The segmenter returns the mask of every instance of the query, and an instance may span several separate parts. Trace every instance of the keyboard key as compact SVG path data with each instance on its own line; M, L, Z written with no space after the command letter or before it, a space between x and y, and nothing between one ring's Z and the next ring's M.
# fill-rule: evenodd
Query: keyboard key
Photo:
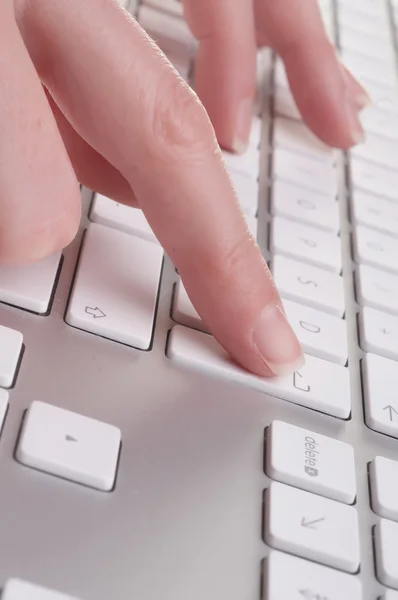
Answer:
M205 332L209 332L208 328L199 315L190 300L181 279L176 284L173 302L172 317L174 321L191 328L198 329Z
M357 282L358 300L360 304L370 306L393 314L398 315L398 277L389 273L375 269L365 265L359 265L357 272Z
M300 490L278 483L272 483L266 492L265 509L265 540L271 547L315 561L334 568L353 573L359 569L360 561L360 551L357 513L355 508Z
M150 6L153 8L169 13L176 17L183 17L183 7L182 3L178 0L142 0L142 4Z
M355 231L354 240L355 253L357 262L364 263L382 270L390 271L394 274L398 274L398 239L394 239L392 236L386 235L368 228L367 227L357 226Z
M240 205L245 215L254 216L257 214L258 207L259 185L257 181L250 177L234 171L230 171L230 177L235 188Z
M352 197L353 219L356 224L364 225L369 228L391 235L398 236L398 205L390 201L374 195L357 190L353 193Z
M365 402L365 416L367 425L373 430L398 438L398 404L396 392L398 388L398 363L374 354L367 354L363 361L363 379Z
M295 120L278 117L274 120L274 144L276 148L280 148L312 157L329 165L335 164L335 157L333 149L327 146L316 137L304 124Z
M323 194L330 198L335 198L337 194L337 175L335 167L325 164L319 160L285 150L281 148L277 148L274 153L274 179L277 181L286 181Z
M398 479L398 462L379 456L378 456L370 463L370 475L371 491L372 507L375 513L380 516L393 521L398 521L398 489L396 482Z
M398 318L388 314L369 307L365 307L361 310L359 319L360 327L360 331L361 347L367 352L371 352L398 361Z
M395 68L395 60L381 60L374 57L364 56L348 51L343 51L342 55L344 63L349 70L360 80L367 78L379 84L395 87L397 83L397 78Z
M73 326L98 335L145 350L149 349L151 341L163 253L160 245L93 223L87 231L66 318L67 323Z
M1 433L4 422L8 408L8 403L9 395L7 391L3 389L0 388L0 433Z
M371 133L367 133L366 140L362 143L354 147L351 151L352 156L386 168L395 169L398 163L398 141L378 136Z
M137 236L150 241L157 242L157 239L141 209L126 206L115 202L108 198L96 193L90 216L90 219L94 222L117 229L124 232Z
M30 467L104 491L112 490L115 480L121 440L121 433L119 429L111 425L41 402L35 401L30 406L25 417L16 454L18 461Z
M341 4L338 11L339 19L339 26L342 28L352 28L365 34L380 38L384 41L389 38L390 32L389 25L385 18L377 18L373 15L371 16L358 10L358 8L353 9L342 4Z
M376 564L377 574L379 580L385 585L398 590L398 563L397 559L398 553L398 524L384 519L381 519L375 529Z
M398 199L398 172L364 161L357 159L353 157L350 162L351 166L351 177L354 189L358 189L372 193L376 195L394 200Z
M349 51L367 57L383 60L391 61L395 59L391 40L383 40L372 35L370 35L354 29L342 27L340 30L340 45L344 53L344 52Z
M311 356L306 356L306 365L291 375L275 378L262 378L249 373L231 360L225 351L212 336L177 325L172 329L169 339L167 354L171 361L184 367L198 371L210 376L242 384L259 391L330 415L342 419L348 419L351 409L349 374L347 369Z
M264 582L264 593L263 600L362 600L362 587L358 578L352 576L318 564L273 550L265 561Z
M262 133L262 120L259 116L254 116L252 122L251 132L250 133L249 144L256 148L259 148L261 143Z
M316 309L322 310L338 317L344 317L345 307L343 284L341 276L326 271L313 266L309 265L277 255L274 255L272 262L272 270L276 284L282 296L286 299L305 304Z
M294 330L302 346L304 352L318 357L345 366L348 360L347 334L345 321L321 311L296 303L284 299L284 306L288 319Z
M340 441L279 421L273 421L267 432L267 458L266 473L271 479L348 504L352 504L356 496L356 488L354 454L353 448L349 445Z
M277 114L288 118L295 119L299 121L301 120L301 114L297 106L294 98L292 93L289 89L282 86L278 84L275 88L275 110Z
M288 183L276 181L273 186L271 204L271 211L273 215L287 218L303 224L311 225L319 229L329 231L338 234L340 230L340 225L338 209L338 204L332 199L327 198L325 195L302 188Z
M9 579L6 583L3 589L2 596L1 595L2 600L77 600L76 598L57 592L32 584L16 579Z
M335 273L340 273L342 268L342 261L340 239L331 233L319 231L312 227L296 223L290 220L277 217L272 220L271 231L271 240L270 249L272 253L286 256L293 259L299 260Z
M35 313L44 314L49 310L50 302L52 295L61 258L61 254L57 253L41 261L21 266L9 265L0 265L0 302L4 302Z
M398 600L398 592L390 589L387 589L382 597L382 600Z
M260 169L260 154L258 149L249 145L246 151L242 154L236 154L224 151L222 153L228 171L232 173L233 172L240 173L257 181Z
M0 325L0 387L8 388L12 386L22 349L23 337L22 333Z
M394 140L398 140L398 115L371 107L361 113L361 122L366 133L372 133Z

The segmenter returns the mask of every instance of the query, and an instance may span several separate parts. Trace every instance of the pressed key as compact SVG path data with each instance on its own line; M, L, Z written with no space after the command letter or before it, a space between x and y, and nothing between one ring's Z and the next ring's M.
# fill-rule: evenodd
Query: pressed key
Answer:
M25 416L16 454L18 461L30 467L104 491L111 491L115 481L121 439L121 433L119 429L111 425L41 402L35 401L30 406Z
M277 181L285 181L303 186L304 188L319 192L329 197L336 197L337 191L337 173L335 167L314 158L298 154L277 147L274 152L274 167L273 165L274 179Z
M278 147L312 157L332 166L335 162L335 157L333 149L329 147L322 142L302 123L289 119L279 117L274 120L274 145Z
M398 480L398 462L379 456L378 456L370 463L370 477L371 491L372 507L375 513L380 516L393 521L398 521L398 487L396 483Z
M61 258L61 254L57 253L41 261L21 266L10 265L0 265L0 302L4 302L35 313L44 314L48 311L52 295Z
M271 479L348 504L352 504L356 496L356 488L354 454L353 448L349 445L340 441L279 421L273 421L267 432L267 455L266 473Z
M393 522L382 518L375 528L375 541L376 559L377 577L384 585L398 590L398 562L397 558L398 554L398 523Z
M398 389L398 363L374 354L368 353L363 360L363 379L365 406L365 417L367 425L373 430L398 438L398 402L396 390Z
M319 229L329 231L338 234L340 230L340 225L338 209L338 205L333 198L328 198L323 194L302 188L295 185L280 181L276 181L273 186L271 204L271 210L273 215L287 218L303 224L311 225Z
M275 88L275 110L277 114L283 116L300 121L302 120L301 114L298 108L292 93L289 89L283 86L278 84Z
M77 600L77 598L73 598L70 596L33 584L28 583L24 581L16 579L10 579L5 584L2 593L1 600Z
M194 307L189 297L181 280L179 280L176 285L173 301L172 314L173 320L183 325L206 332L210 331L205 323L204 323Z
M391 236L378 232L366 227L361 226L357 226L355 230L354 237L356 260L361 263L367 264L381 270L385 270L398 275L398 240Z
M240 173L256 180L258 179L260 170L260 154L257 148L249 145L245 152L242 154L236 154L224 151L222 153L228 171L232 173L233 172Z
M363 600L362 587L359 579L351 575L293 556L278 551L272 550L265 562L263 590L264 588L263 600Z
M369 194L357 189L352 195L352 213L354 222L372 229L398 237L398 204L379 197L373 194Z
M382 271L366 265L359 265L356 276L358 296L358 302L363 305L367 305L387 312L393 314L398 315L398 276Z
M67 322L71 325L92 333L145 350L149 348L151 341L163 254L162 248L157 244L96 224L91 224L86 234L75 281L66 317Z
M348 358L348 353L346 324L344 320L304 305L284 299L283 303L288 319L296 334L305 353L342 365L346 365Z
M114 228L124 232L129 233L150 241L157 242L157 239L143 213L140 209L117 203L110 199L99 194L96 194L90 216L90 219L94 222Z
M366 352L371 352L398 361L398 318L387 313L368 307L364 307L360 312L360 319L359 317L361 346Z
M7 391L3 389L0 388L0 433L1 433L4 422L8 407L8 403L9 395Z
M240 206L246 215L255 216L257 213L258 207L259 185L257 181L250 177L234 171L230 171L230 177L235 188Z
M276 284L282 296L286 299L305 304L312 307L329 313L339 317L343 317L345 310L343 283L341 276L337 275L307 264L277 255L274 255L272 262L272 270Z
M338 365L307 355L305 364L302 368L290 375L275 378L262 378L251 374L232 361L226 352L213 337L198 331L177 325L173 327L169 339L167 354L171 361L184 367L199 371L210 376L242 384L259 391L330 415L342 419L348 419L351 409L349 374L347 369Z
M354 147L351 151L351 155L357 158L390 169L395 169L398 163L398 141L378 136L371 133L367 133L366 138L364 142Z
M0 387L10 387L13 382L18 364L19 358L22 350L23 336L20 332L0 325Z
M306 225L299 224L287 219L276 217L272 220L271 231L271 252L289 257L336 273L340 273L342 268L341 246L339 238L331 233L319 231Z
M372 193L378 196L382 196L391 200L398 200L398 174L397 172L353 157L350 162L351 168L351 177L354 189L358 189Z
M267 490L265 501L265 540L271 547L312 560L331 567L352 573L358 570L360 563L360 547L359 542L358 519L356 509L338 502L285 485L273 482Z

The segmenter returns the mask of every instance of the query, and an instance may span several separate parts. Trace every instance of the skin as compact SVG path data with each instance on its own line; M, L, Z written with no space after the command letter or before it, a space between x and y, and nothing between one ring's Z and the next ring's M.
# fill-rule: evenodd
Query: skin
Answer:
M40 259L67 245L76 233L80 217L79 182L118 201L141 207L156 235L179 270L188 293L199 312L221 344L242 366L262 376L287 372L302 362L301 348L283 313L282 303L259 250L248 231L220 155L217 139L225 149L240 151L246 146L249 134L255 77L256 46L272 45L283 58L295 98L305 121L320 138L332 146L347 148L358 142L363 134L357 112L368 102L365 91L339 62L323 28L316 0L235 0L231 11L231 0L183 0L187 20L199 43L196 72L197 97L183 82L138 24L113 0L1 0L0 15L0 262L17 264Z

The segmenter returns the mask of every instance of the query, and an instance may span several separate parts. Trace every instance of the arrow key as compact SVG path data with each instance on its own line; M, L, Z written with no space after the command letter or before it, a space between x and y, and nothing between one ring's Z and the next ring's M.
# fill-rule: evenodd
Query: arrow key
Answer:
M272 482L266 494L265 525L265 540L267 544L276 549L303 557L325 565L351 573L355 573L359 569L360 561L360 551L357 512L355 508L275 482Z
M389 359L384 358L374 354L367 354L363 362L363 376L365 407L365 417L367 425L373 430L398 438L398 402L396 392L398 385L398 363Z

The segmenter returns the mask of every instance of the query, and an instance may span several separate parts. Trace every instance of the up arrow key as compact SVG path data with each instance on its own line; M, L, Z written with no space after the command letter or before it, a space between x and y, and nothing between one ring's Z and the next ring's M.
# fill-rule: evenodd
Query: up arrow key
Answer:
M396 409L392 406L391 405L387 405L383 410L388 410L389 412L389 417L390 421L393 421L394 419L394 414L397 415L398 415L398 413Z

